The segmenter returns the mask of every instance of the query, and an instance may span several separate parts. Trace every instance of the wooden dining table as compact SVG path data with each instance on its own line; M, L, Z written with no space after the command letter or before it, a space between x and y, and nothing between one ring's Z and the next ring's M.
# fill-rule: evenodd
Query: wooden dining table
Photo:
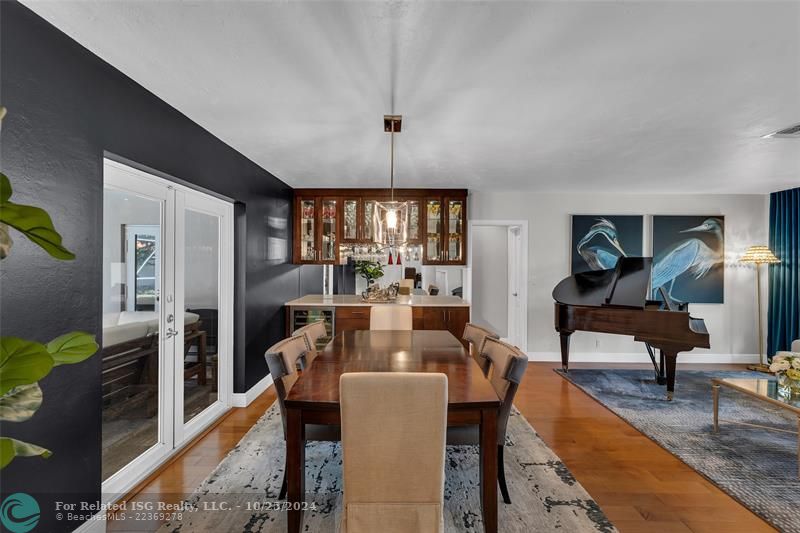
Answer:
M293 385L285 401L287 420L287 432L288 532L299 533L302 525L305 496L305 439L304 430L306 424L340 425L339 381L341 374L353 372L433 372L448 375L448 426L476 424L480 426L480 495L484 528L487 533L497 533L497 413L501 402L494 389L462 344L447 330L414 330L410 331L345 331L336 335Z

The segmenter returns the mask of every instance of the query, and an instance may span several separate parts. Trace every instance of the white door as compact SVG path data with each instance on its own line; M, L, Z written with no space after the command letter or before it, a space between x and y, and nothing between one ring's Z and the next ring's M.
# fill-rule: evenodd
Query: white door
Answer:
M522 322L524 302L522 300L523 287L525 282L520 278L523 274L522 261L522 232L520 226L508 226L508 298L508 342L525 350L526 349L525 332L526 325Z
M102 474L104 499L111 500L126 492L162 464L176 450L210 424L228 408L232 374L232 297L233 255L232 204L119 163L104 160L103 274L103 377Z

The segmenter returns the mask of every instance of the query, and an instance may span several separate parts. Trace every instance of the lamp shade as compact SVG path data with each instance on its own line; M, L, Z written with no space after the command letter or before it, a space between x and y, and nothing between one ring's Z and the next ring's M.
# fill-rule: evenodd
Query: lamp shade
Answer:
M767 246L759 245L749 247L743 256L739 260L739 262L757 264L771 264L780 263L780 261Z
M399 201L390 201L386 202L376 202L373 212L373 239L376 243L392 247L406 244L408 229L408 203Z

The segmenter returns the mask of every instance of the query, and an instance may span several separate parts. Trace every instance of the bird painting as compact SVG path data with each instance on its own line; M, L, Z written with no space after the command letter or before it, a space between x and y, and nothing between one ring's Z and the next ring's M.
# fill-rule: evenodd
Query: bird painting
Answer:
M653 243L654 259L651 282L652 298L658 298L658 288L664 287L669 297L677 302L712 303L722 303L722 271L714 268L723 263L724 242L723 217L700 217L701 223L696 224L698 217L662 217L658 216L654 218L653 233Z
M577 249L578 253L586 262L589 266L591 270L600 270L614 268L619 257L623 257L627 255L619 243L616 226L611 222L601 217L590 229L578 244Z
M641 255L642 229L642 216L595 216L573 215L573 255L572 274L584 271L614 269L619 257Z

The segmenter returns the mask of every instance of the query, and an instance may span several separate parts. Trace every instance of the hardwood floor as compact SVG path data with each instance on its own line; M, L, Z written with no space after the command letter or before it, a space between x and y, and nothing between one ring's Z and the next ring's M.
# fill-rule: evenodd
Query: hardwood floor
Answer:
M564 462L622 533L710 533L718 531L729 533L755 533L775 530L686 465L554 372L555 363L531 363L514 403L546 442ZM247 408L233 410L210 431L135 491L129 501L162 501L177 503L190 494L237 443L276 398L271 388ZM142 522L126 520L108 523L108 532L154 531L160 525L159 521ZM694 369L742 369L733 365L690 365ZM590 367L636 367L636 365L601 365L573 364L573 368Z

